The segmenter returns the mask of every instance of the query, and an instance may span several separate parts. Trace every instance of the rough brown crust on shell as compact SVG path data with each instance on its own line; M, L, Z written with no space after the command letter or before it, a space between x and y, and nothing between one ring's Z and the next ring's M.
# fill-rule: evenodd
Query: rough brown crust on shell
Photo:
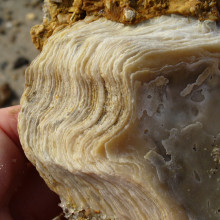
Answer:
M105 17L110 20L126 24L136 24L142 21L158 16L170 14L177 14L191 17L195 17L201 20L209 20L220 21L220 2L217 0L136 0L138 1L132 0L45 0L45 4L44 8L45 12L45 16L43 24L34 26L31 31L32 40L37 49L41 50L46 41L52 34L77 21L91 15L95 16L95 18L101 17Z

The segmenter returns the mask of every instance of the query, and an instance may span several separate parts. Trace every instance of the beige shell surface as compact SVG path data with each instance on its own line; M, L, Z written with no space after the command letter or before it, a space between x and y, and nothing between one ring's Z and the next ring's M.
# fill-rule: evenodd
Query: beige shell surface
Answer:
M36 167L51 189L61 197L61 205L70 219L77 219L83 211L85 219L92 219L147 220L216 220L220 218L220 181L219 153L220 137L220 30L214 22L207 21L203 22L178 16L164 16L132 26L128 26L101 18L94 21L92 17L77 22L51 36L40 54L32 63L26 72L26 88L21 101L21 111L19 115L19 134L23 148L28 158Z

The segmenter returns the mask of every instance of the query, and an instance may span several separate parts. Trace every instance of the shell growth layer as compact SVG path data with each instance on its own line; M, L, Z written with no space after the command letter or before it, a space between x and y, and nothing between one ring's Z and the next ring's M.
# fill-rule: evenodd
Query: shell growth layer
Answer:
M22 145L27 157L35 166L50 188L60 196L62 205L67 218L76 219L83 214L84 219L150 220L220 220L220 30L215 22L206 21L202 22L178 16L163 16L130 26L110 21L105 18L95 19L89 17L61 30L50 37L39 56L35 59L26 71L26 88L21 100L21 111L19 115L19 132Z

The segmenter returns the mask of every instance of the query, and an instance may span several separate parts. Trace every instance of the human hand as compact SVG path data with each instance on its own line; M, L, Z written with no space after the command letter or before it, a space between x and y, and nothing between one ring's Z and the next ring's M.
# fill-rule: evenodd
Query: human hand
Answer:
M26 158L22 150L19 140L17 129L17 118L20 107L18 106L0 109L0 220L50 220L61 212L61 210L58 206L59 200L55 193L51 192L35 169Z

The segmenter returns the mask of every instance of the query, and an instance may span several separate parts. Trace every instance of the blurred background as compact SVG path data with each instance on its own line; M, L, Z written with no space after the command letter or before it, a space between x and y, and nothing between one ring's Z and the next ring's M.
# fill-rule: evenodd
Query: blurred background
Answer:
M20 98L23 92L25 81L24 83L25 70L30 63L39 53L32 43L30 35L30 28L33 26L42 22L43 15L42 8L43 4L43 0L0 0L0 108L19 104Z

